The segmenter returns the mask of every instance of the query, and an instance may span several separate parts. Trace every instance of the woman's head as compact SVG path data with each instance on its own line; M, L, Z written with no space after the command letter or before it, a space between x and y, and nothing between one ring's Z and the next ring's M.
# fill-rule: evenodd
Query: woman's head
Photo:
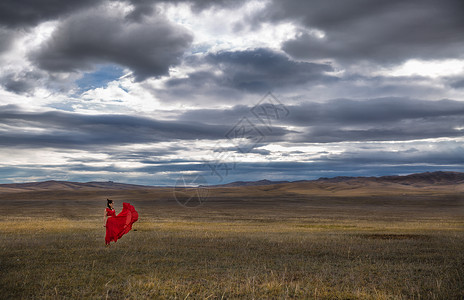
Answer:
M107 207L111 209L113 208L113 200L107 199Z

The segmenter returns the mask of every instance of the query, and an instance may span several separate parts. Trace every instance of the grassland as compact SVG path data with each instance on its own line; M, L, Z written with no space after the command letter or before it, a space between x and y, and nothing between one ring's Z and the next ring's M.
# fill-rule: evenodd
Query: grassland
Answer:
M462 299L464 295L464 235L463 202L458 194L428 196L423 194L367 197L336 197L299 195L273 191L266 188L251 187L246 189L214 189L204 205L194 208L185 208L174 201L170 190L95 193L91 192L50 192L3 195L0 200L5 215L0 222L0 299L66 299L86 298L131 299L150 298L173 299L293 299ZM132 231L108 249L104 245L104 229L102 222L103 200L108 196L116 199L116 210L121 209L122 201L131 201L141 214Z

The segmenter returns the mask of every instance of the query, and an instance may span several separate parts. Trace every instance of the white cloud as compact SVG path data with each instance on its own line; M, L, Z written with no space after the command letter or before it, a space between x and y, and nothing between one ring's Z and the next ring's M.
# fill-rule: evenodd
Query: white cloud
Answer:
M298 30L292 22L283 22L278 24L264 23L258 28L250 28L246 18L260 12L270 1L255 0L246 2L245 5L235 8L219 8L215 7L199 12L192 12L188 4L167 5L163 8L167 17L171 20L187 28L194 33L194 41L191 51L192 53L203 52L215 52L223 50L243 50L255 48L264 48L279 49L281 43L294 37Z
M402 64L393 68L383 69L377 73L382 75L398 77L396 76L422 76L427 77L434 78L464 74L464 60L460 59L432 60L428 60L410 59Z

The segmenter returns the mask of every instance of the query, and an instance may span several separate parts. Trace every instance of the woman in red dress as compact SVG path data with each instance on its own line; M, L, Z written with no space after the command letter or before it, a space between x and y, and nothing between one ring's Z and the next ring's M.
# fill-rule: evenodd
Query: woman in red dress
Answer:
M105 242L108 247L111 241L115 242L132 229L132 224L138 220L138 214L134 207L129 203L123 202L123 209L117 216L113 207L113 200L107 199L107 208L105 208L104 217L104 226L106 227L106 231Z

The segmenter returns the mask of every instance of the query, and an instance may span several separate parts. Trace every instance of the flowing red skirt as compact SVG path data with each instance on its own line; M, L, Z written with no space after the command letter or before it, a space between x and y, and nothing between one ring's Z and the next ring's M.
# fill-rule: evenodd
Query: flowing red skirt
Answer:
M134 207L129 203L123 202L123 208L121 212L117 215L108 218L106 224L106 232L105 241L107 245L112 241L116 242L119 239L125 234L129 232L132 228L132 224L138 220L138 214Z

